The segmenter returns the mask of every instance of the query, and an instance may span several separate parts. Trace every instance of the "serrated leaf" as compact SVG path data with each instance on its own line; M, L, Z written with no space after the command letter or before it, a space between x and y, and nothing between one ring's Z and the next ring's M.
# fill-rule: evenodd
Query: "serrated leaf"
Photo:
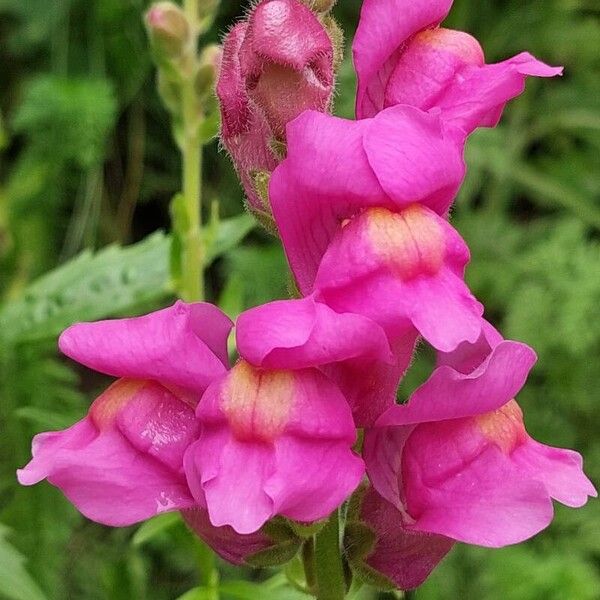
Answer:
M147 521L140 526L132 538L133 545L138 546L143 544L160 534L168 530L179 523L181 523L181 518L178 512L172 512L159 515Z
M0 524L0 595L13 600L46 600L46 597L24 567L25 559L10 543L7 539L8 528Z
M22 298L6 305L0 312L0 333L6 344L55 337L66 327L77 321L94 320L127 313L144 303L155 302L166 297L170 292L168 260L169 239L163 234L158 233L137 244L125 247L110 246L95 254L86 251L71 261L37 280L27 288Z

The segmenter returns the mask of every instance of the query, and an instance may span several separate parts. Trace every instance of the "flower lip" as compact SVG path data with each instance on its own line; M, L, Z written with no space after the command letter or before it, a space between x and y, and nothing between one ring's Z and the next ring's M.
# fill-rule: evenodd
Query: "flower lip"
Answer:
M221 391L221 408L227 419L234 435L240 441L258 441L271 442L284 432L294 403L294 377L289 371L266 371L255 368L241 360L229 373Z
M384 208L369 208L358 218L366 220L367 232L376 255L402 280L409 280L421 275L435 275L443 265L445 254L445 244L444 233L438 223L417 203L398 213L394 213Z

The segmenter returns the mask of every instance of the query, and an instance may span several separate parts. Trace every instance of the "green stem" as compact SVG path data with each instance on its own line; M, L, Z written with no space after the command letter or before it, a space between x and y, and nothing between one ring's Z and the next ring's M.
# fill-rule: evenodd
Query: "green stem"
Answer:
M339 514L336 510L321 531L315 536L315 547L317 590L317 600L344 600L346 591L340 544Z
M182 113L183 123L182 160L183 196L187 219L187 231L181 233L182 247L182 275L180 295L185 300L190 302L204 299L204 273L201 222L202 162L202 151L198 131L201 117L194 87L196 43L197 0L186 0L184 6L187 18L192 27L192 36L194 41L189 50L189 67L182 83Z

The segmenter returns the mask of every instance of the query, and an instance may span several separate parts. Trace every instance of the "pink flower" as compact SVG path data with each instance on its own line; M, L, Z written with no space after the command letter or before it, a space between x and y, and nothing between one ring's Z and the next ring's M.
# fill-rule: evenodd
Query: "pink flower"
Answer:
M366 209L378 207L397 212L417 203L445 216L463 179L465 170L463 159L464 132L444 123L439 117L408 106L397 106L381 112L375 118L358 121L345 120L314 112L306 112L288 125L288 156L273 173L269 189L272 209L289 262L303 296L311 293L321 259L335 236L341 232L343 225Z
M325 374L336 383L343 393L352 410L356 427L372 426L379 416L395 403L397 383L411 360L416 334L409 339L401 340L392 348L383 329L372 320L358 314L336 312L311 296L304 299L272 302L247 311L238 318L236 329L237 346L241 354L254 365L265 368L305 368L318 365Z
M520 542L536 534L549 524L553 515L552 498L572 507L581 506L597 492L582 471L582 459L576 452L546 446L535 441L526 433L520 408L512 398L521 387L535 359L534 353L525 345L504 340L487 324L475 347L461 346L455 355L446 356L428 381L417 390L407 405L393 407L379 419L376 427L366 434L364 455L370 479L376 490L402 514L402 528L412 531L437 534L468 543L494 547Z
M409 104L425 110L436 108L441 109L443 118L462 128L468 133L480 126L494 126L498 121L506 102L522 93L527 75L551 77L562 73L562 68L549 67L525 52L500 63L486 65L482 49L477 41L467 33L438 27L451 8L452 0L365 0L353 45L353 54L359 82L356 109L358 118L370 117L385 108L399 104Z
M351 412L344 397L335 384L315 368L293 370L259 369L242 359L226 374L213 383L204 395L196 413L201 426L200 438L186 452L184 462L190 488L199 505L207 507L211 523L216 526L229 525L239 534L256 533L272 516L279 515L302 522L311 522L326 517L356 488L364 472L363 461L351 451L356 435Z
M41 434L34 439L32 461L18 473L20 482L29 486L45 478L61 489L85 516L108 525L127 525L167 510L206 509L213 527L231 526L238 534L255 534L272 516L281 515L307 523L325 517L355 489L364 473L364 463L352 450L356 435L350 408L338 386L315 367L335 361L340 351L333 341L335 321L322 320L325 327L317 336L324 347L309 349L306 356L284 355L264 369L241 360L228 372L226 342L232 323L218 308L207 304L186 305L180 302L170 308L139 318L74 325L61 336L60 347L67 355L96 370L121 378L94 402L87 417L66 431ZM384 333L361 316L347 315L346 330L355 335L354 349L340 350L354 357L363 352L390 357ZM229 543L227 531L200 530L205 537ZM250 339L242 343L242 354L258 355ZM240 318L252 332L257 330L251 315ZM268 343L268 330L257 343ZM373 341L368 334L374 331L381 337ZM244 541L253 546L255 537ZM230 553L226 544L220 551Z
M334 86L333 60L334 52L329 35L322 24L309 8L297 0L263 0L252 9L247 20L236 25L229 33L224 41L223 56L217 92L220 101L222 120L222 141L230 154L242 181L251 208L262 213L271 213L256 190L254 178L256 172L272 172L279 159L274 145L285 141L285 124L307 109L328 111Z
M197 438L199 427L194 415L195 405L210 382L226 371L226 342L232 323L220 310L209 304L187 305L178 301L174 306L142 317L73 325L62 334L58 345L66 355L95 370L120 378L94 401L87 416L65 431L38 434L33 441L33 457L29 464L18 472L20 484L30 485L45 479L59 488L85 516L101 523L116 526L129 525L165 511L185 509L195 504L188 488L183 470L183 455L189 444Z
M383 208L369 208L353 219L337 233L323 257L314 285L317 295L334 310L359 313L379 323L393 340L403 336L415 329L435 348L442 351L452 351L463 341L476 342L481 332L483 307L471 294L463 279L465 267L469 259L469 251L463 240L451 226L434 212L420 204L415 204L396 212Z

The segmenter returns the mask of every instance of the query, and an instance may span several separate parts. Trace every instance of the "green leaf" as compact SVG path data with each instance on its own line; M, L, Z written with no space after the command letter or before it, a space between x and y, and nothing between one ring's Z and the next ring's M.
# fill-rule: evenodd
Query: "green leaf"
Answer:
M234 217L219 221L215 237L207 247L206 261L209 265L218 257L224 254L238 245L243 239L256 225L255 219L249 214L243 213Z
M9 529L0 524L0 595L13 600L45 600L46 597L24 567L25 558L6 540Z
M87 250L74 259L31 284L20 299L5 306L0 312L0 332L5 342L15 343L55 337L66 327L77 321L94 320L129 313L141 305L163 299L170 293L168 258L169 239L163 234L158 233L137 244L126 247L110 246L95 254Z
M181 596L176 599L178 600L214 600L215 596L214 590L208 588L202 587L198 587L192 589L185 593Z
M143 523L137 530L132 539L133 545L138 546L143 544L172 527L181 522L181 516L176 512L159 515Z

